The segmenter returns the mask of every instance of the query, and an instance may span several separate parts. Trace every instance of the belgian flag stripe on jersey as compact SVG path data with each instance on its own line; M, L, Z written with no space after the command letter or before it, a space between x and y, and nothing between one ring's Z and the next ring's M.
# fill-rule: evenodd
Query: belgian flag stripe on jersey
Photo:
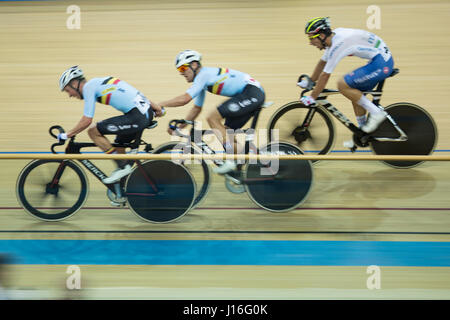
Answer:
M219 72L218 75L225 74L223 73L228 73L228 68L219 68Z
M102 84L102 85L111 84L118 84L116 83L120 82L120 80L114 77L110 77L106 79L105 79Z
M226 76L221 79L217 81L214 85L210 86L208 86L208 91L215 94L220 95L224 85L223 81L225 80ZM219 68L219 71L217 75L221 75L229 72L229 69L227 68Z
M108 105L110 101L112 92L111 94L110 92L109 94L107 94L97 98L97 101L100 103ZM102 85L111 84L116 84L120 82L120 79L112 77L110 77L104 80L102 84Z
M111 93L108 94L104 96L102 96L102 103L108 105L110 101L111 95Z
M213 86L212 93L219 95L220 95L221 92L223 88L224 84L223 82L219 84L216 84Z

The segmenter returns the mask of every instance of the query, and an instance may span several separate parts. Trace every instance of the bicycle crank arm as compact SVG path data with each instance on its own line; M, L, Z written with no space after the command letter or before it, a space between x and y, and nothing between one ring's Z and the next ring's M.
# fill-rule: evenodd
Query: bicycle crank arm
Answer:
M234 183L235 184L239 185L243 183L242 182L236 178L232 177L231 176L226 174L225 177L228 180Z

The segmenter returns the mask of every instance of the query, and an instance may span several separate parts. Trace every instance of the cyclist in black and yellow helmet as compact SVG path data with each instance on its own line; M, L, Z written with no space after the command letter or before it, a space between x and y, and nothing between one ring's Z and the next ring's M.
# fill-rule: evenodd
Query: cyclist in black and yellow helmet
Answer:
M306 105L312 105L326 86L330 76L341 59L348 56L355 56L369 60L368 64L353 71L338 80L337 86L340 92L352 102L358 123L362 130L368 133L373 132L383 122L387 115L385 111L378 107L365 97L362 92L371 90L381 81L388 77L393 71L394 62L390 51L382 39L373 33L364 30L344 28L331 29L329 17L318 17L310 20L306 23L305 32L311 44L319 49L325 51L314 70L311 79L317 83L310 96L305 96L300 100ZM304 80L298 84L303 88L308 85ZM366 112L371 115L366 121Z
M319 47L320 50L325 49L326 44L326 40L332 33L331 27L330 25L329 18L322 18L318 17L320 18L314 18L310 20L306 23L305 30L305 34L309 34L309 39L313 39L317 38L320 42L322 46L323 47Z

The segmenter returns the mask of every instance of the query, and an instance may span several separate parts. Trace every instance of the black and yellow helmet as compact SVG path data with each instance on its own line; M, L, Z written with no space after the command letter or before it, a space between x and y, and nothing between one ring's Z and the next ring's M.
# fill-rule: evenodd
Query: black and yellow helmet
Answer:
M305 30L305 34L316 35L320 35L318 34L323 33L328 36L332 33L330 24L329 17L317 17L312 19L311 19L306 23Z

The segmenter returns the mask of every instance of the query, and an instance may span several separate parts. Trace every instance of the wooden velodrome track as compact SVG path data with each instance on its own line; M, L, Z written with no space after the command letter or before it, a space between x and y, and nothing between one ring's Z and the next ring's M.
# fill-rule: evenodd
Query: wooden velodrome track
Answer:
M173 67L175 54L188 47L204 53L204 65L229 67L247 72L262 83L273 106L262 112L258 128L264 128L273 111L283 104L298 98L299 90L294 84L299 74L311 72L321 53L308 44L303 32L305 20L316 16L330 16L334 27L366 28L367 6L375 4L381 8L381 29L375 30L390 47L400 74L386 83L382 104L406 101L421 105L433 115L439 129L438 154L447 154L450 147L450 113L448 105L450 31L448 19L450 8L449 1L390 0L366 1L346 0L212 1L208 0L186 1L176 0L0 2L1 75L0 79L1 103L0 152L48 152L51 141L47 129L57 123L69 130L82 116L82 102L71 100L57 89L59 74L68 67L78 63L89 77L113 75L134 85L152 100L161 101L182 93L189 86ZM110 207L103 188L97 181L90 180L91 190L86 207L69 220L57 223L40 222L24 212L19 206L15 194L15 181L26 160L1 160L0 205L0 240L198 240L347 241L402 242L448 242L450 230L450 162L429 162L409 170L397 170L375 161L324 161L314 167L315 180L311 193L299 210L277 215L258 209L246 194L235 195L226 191L222 177L213 176L213 185L204 203L176 223L156 225L143 222L128 210ZM448 266L387 265L381 267L381 290L366 289L367 265L377 263L376 256L365 265L274 265L269 260L259 265L158 264L148 265L81 265L84 292L76 291L83 298L235 299L384 298L391 299L414 298L450 298L450 275ZM24 264L19 263L12 268L10 282L12 287L42 289L53 299L74 293L65 290L67 264ZM156 129L145 132L144 139L156 146L171 139L166 130L169 119L184 117L191 106L169 110ZM81 8L81 28L72 30L66 28L66 8L73 3ZM332 77L329 87L334 87L339 76L362 64L361 60L349 58L341 62ZM117 114L112 108L98 105L95 121ZM348 115L352 114L351 106L344 98L337 96L330 99ZM343 150L342 143L350 134L336 123L338 130L335 151ZM207 95L205 109L210 110L221 101L222 97ZM88 140L84 132L77 140ZM449 251L441 259L448 261ZM107 160L103 166L113 168Z

